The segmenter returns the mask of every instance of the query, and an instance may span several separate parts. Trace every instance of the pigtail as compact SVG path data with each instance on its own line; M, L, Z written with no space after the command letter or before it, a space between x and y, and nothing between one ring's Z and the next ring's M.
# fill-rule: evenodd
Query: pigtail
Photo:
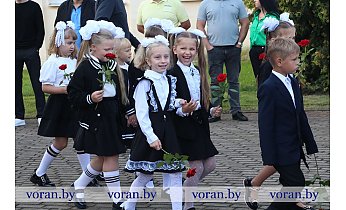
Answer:
M140 46L137 51L134 57L134 61L133 59L134 65L135 67L144 71L145 70L149 67L148 66L146 62L146 57L145 53L146 49L142 46Z
M78 53L77 60L77 66L85 59L88 54L89 56L90 48L90 40L83 40L81 44L81 47Z
M123 105L127 105L129 102L128 97L127 99L126 88L124 81L124 76L122 71L119 65L116 66L116 70L118 77L119 83L121 94L121 101Z
M206 69L206 60L204 52L204 45L200 36L198 39L199 40L198 53L198 64L200 72L200 76L202 91L202 99L203 105L207 111L209 109L210 99L210 87L208 81Z
M171 63L173 64L177 63L178 58L177 57L177 56L173 51L174 44L176 39L176 35L174 34L169 34L169 44L170 42L169 48L170 46L172 56L171 57Z

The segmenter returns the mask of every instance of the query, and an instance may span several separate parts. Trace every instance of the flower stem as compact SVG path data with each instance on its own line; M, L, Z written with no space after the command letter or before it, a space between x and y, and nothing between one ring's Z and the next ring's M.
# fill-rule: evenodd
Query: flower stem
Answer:
M166 154L170 154L162 148L160 149Z

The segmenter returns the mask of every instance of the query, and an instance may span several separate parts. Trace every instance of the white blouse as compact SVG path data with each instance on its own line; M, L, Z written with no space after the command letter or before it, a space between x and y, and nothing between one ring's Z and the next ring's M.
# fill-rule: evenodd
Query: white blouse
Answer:
M147 102L148 98L147 93L150 89L150 85L151 85L150 81L146 80L141 80L138 84L135 90L133 97L135 100L135 104L136 116L143 134L145 135L149 144L153 143L153 142L159 138L155 134L151 126L151 122L149 118L149 106ZM156 91L161 106L163 110L166 104L169 91L169 87L166 75L166 72L162 73L158 73L154 71L150 70L146 70L143 76L152 80L156 90Z
M177 61L177 64L181 69L186 79L187 83L191 98L191 100L197 101L197 106L195 110L197 110L201 108L200 101L200 74L198 70L191 62L191 65L190 66L186 66L179 61ZM187 116L187 113L183 113L182 110L182 108L178 108L176 113L180 116Z
M41 66L39 81L43 84L45 84L52 85L56 87L61 87L66 86L68 85L71 78L64 78L64 73L68 74L74 72L76 68L76 59L67 58L63 57L57 57L57 55L55 54L51 54L45 63ZM68 67L64 70L60 70L59 67L64 64L68 65L66 66Z

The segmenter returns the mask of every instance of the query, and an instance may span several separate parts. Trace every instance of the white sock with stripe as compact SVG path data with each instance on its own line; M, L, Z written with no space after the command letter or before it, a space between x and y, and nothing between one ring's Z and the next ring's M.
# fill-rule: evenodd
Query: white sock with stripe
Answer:
M90 154L86 153L83 151L77 151L77 157L79 161L81 167L83 171L85 171L87 167L87 166L90 162Z
M46 150L41 161L39 166L36 171L36 175L40 177L45 174L48 168L57 155L60 153L60 150L59 150L53 146L53 144L46 149Z
M121 194L120 179L119 174L119 170L115 170L117 171L103 172L103 174L104 178L107 185L109 191L112 196L112 199L114 203L118 203L121 199L121 196L117 196Z

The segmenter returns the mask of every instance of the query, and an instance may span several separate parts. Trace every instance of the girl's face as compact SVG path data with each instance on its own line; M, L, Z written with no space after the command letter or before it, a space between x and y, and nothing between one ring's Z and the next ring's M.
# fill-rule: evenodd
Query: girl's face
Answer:
M190 66L195 57L197 53L197 48L196 39L191 38L187 38L183 37L185 38L179 38L179 39L176 45L173 46L173 50L174 54L176 54L179 61L186 66Z
M92 44L91 47L91 54L97 58L100 60L98 61L106 62L110 60L104 56L108 53L114 53L114 44L115 44L113 39L103 39L101 43L97 44Z
M292 27L290 28L284 28L280 29L280 32L278 37L281 38L289 38L294 40L295 38L296 29Z
M120 62L130 62L131 60L132 54L131 50L131 46L127 46L117 51L117 53L116 53L118 58Z
M254 0L256 10L257 9L261 9L261 4L259 0Z
M71 38L66 38L65 39L64 38L65 44L60 46L58 49L59 53L60 56L65 57L69 57L74 51L76 46L75 45L76 40L74 40Z
M170 52L168 47L163 45L158 45L160 46L156 46L151 49L151 55L147 58L146 59L147 64L150 66L151 70L156 71L154 72L162 73L166 71L169 65L170 59Z

